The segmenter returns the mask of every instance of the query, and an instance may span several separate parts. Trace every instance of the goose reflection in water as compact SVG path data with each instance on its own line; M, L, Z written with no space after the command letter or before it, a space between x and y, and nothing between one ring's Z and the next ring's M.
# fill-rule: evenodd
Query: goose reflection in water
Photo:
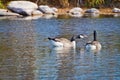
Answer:
M74 68L74 63L73 65L75 56L76 53L76 50L74 48L68 47L55 47L53 48L52 49L52 53L55 54L56 54L56 59L58 64L57 68L58 66L57 70L58 68L58 73L57 71L58 77L56 77L60 80L65 80L74 79L74 71L75 73Z

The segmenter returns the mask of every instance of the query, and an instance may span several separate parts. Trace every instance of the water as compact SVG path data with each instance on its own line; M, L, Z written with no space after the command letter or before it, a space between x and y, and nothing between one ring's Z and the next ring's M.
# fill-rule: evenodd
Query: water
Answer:
M1 19L0 22L0 80L120 80L120 19L119 17L115 18L111 17L93 18L67 18L69 17L64 18L58 17L60 18L53 18L49 19L41 18L34 20L9 19ZM85 39L77 40L77 46L76 50L72 49L69 49L51 48L48 40L47 37L53 37L57 36L64 37L70 39L72 35L77 34L82 34L80 33L88 35L89 37ZM96 53L92 52L89 52L84 49L85 43L90 40L92 40L92 34L93 30L96 30L98 34L98 39L101 43L102 45L102 49L101 51Z

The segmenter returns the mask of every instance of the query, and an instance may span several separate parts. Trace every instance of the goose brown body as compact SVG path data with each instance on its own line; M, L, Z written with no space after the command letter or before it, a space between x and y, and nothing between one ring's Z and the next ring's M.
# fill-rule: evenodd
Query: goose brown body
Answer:
M97 39L97 34L95 30L93 33L93 39L94 37L93 41L87 43L86 45L86 49L89 50L97 50L97 51L101 50L102 47L101 44Z
M72 36L71 40L69 40L65 38L48 38L51 42L52 45L56 47L76 47L76 41L75 40L79 38L79 39L82 38L87 37L82 34L79 35L75 36Z

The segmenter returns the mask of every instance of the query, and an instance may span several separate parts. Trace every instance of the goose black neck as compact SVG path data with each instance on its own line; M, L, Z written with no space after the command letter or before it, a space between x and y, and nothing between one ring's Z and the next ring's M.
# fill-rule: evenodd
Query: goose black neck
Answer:
M75 41L76 37L73 35L70 41L73 42L71 41Z
M97 34L95 30L94 29L93 36L93 40L96 41L97 41Z

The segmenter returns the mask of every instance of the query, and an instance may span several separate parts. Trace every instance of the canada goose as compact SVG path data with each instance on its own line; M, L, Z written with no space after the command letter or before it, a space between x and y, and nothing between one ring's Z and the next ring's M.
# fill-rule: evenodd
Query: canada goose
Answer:
M102 47L99 41L97 41L97 33L94 29L93 36L93 41L91 43L91 41L87 43L86 44L86 49L89 50L97 50L97 51L101 50L101 46Z
M51 42L52 45L56 47L76 47L76 41L74 40L79 39L86 37L88 37L86 35L82 34L79 35L75 36L72 36L71 40L69 40L65 38L52 38L48 37L48 38Z

